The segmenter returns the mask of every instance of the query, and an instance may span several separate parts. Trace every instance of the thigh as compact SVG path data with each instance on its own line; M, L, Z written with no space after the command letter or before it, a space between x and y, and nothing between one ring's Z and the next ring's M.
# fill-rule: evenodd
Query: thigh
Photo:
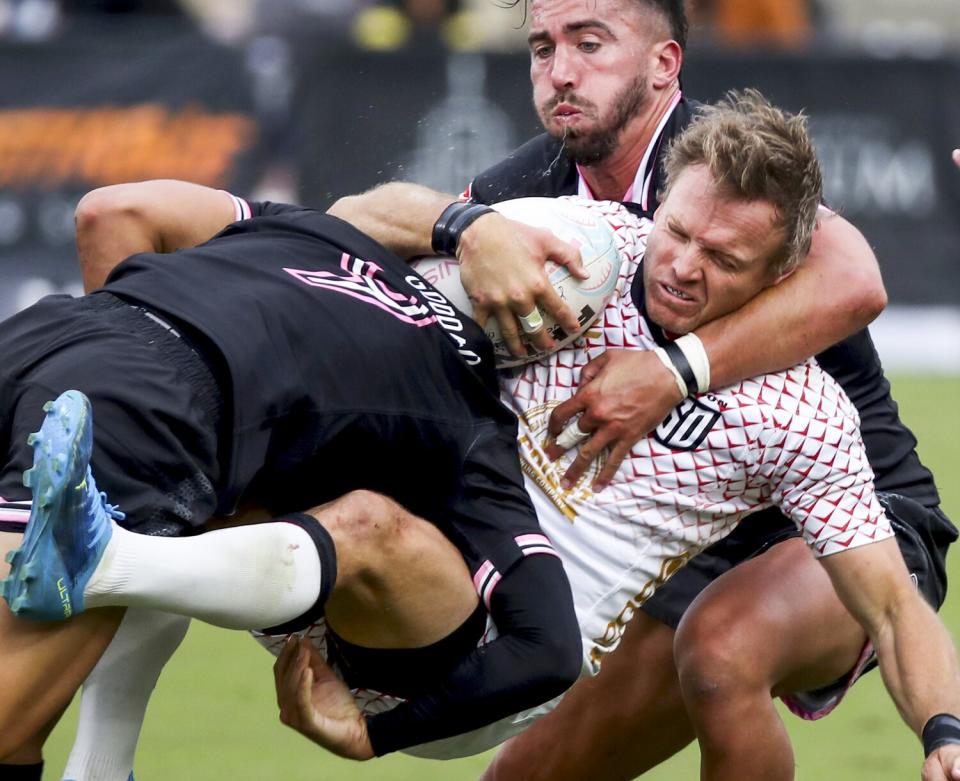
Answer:
M13 616L4 601L0 600L0 689L0 757L8 757L41 732L61 713L109 643L122 617L123 609L93 610L64 622L53 623L24 621ZM0 554L20 545L21 535L4 533L0 537ZM5 576L7 567L4 563L2 567Z
M210 399L212 378L203 376L202 363L186 344L134 308L110 296L93 296L75 300L41 302L5 341L16 340L23 355L20 370L2 381L2 408L7 419L4 463L0 475L0 495L10 499L30 498L21 485L22 472L30 466L34 456L26 438L43 423L43 405L68 389L81 390L92 402L94 444L91 463L99 487L128 515L123 524L132 528L148 523L195 526L207 519L216 505L213 486L220 480L217 456L217 411ZM48 325L59 316L61 329Z
M767 686L773 694L819 688L835 682L855 665L866 641L866 634L840 602L827 575L802 541L792 538L739 565L712 582L689 607L678 628L674 655L682 676L686 669L694 669L700 685L710 687L716 683L702 678L727 674Z
M602 781L617 781L634 778L673 755L693 739L693 733L685 714L672 658L674 630L642 613L637 613L630 623L618 648L606 658L598 676L579 680L554 710L503 747L484 777L486 781Z

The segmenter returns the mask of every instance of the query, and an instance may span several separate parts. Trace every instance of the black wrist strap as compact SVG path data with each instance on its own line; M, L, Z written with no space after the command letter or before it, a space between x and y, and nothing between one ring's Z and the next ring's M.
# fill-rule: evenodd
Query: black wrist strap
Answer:
M432 247L434 252L442 255L455 256L461 235L477 218L495 210L483 204L455 202L446 207L434 225L432 233Z
M934 751L944 745L951 744L960 744L960 719L953 715L945 713L941 713L930 718L923 728L921 737L925 757L929 757Z
M678 345L673 342L668 342L662 348L671 362L677 370L686 385L687 389L688 395L694 395L698 393L699 387L697 379L693 369L682 350Z

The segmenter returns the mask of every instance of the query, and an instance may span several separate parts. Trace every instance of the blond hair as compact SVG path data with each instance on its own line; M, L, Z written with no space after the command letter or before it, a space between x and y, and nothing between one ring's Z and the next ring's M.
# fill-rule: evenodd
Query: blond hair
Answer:
M772 106L758 90L749 89L742 92L730 91L716 104L703 107L703 111L673 143L667 155L665 192L669 190L683 169L693 165L705 165L722 191L737 200L770 202L775 208L779 226L786 233L783 248L772 260L773 270L778 276L791 270L803 259L810 247L823 188L821 168L808 131L806 118L802 113L793 115Z

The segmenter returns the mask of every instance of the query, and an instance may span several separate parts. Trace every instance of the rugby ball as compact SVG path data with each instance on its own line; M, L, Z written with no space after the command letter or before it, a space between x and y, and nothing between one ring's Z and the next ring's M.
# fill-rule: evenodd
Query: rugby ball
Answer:
M577 247L589 277L583 281L575 277L563 266L547 260L545 268L550 284L577 315L580 325L577 331L568 334L547 312L542 312L545 325L555 340L555 349L548 351L533 349L528 338L522 337L532 352L525 357L517 357L511 354L501 334L498 321L491 316L483 328L493 345L497 367L505 368L534 361L569 344L585 332L600 314L616 288L620 265L613 229L601 215L572 199L538 198L520 198L493 205L496 210L508 218L550 231L560 239ZM420 258L411 265L415 270L465 314L472 317L474 307L460 283L459 264L455 258L443 257Z

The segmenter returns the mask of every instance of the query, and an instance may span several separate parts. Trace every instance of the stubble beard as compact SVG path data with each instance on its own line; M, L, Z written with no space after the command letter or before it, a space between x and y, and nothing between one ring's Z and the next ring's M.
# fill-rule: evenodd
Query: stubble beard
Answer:
M621 133L631 121L639 115L648 102L646 77L640 74L617 94L609 120L588 131L566 128L559 132L550 128L546 120L557 105L564 102L585 110L595 110L595 106L591 103L578 98L575 93L559 93L541 106L541 119L551 136L562 142L567 153L579 165L595 165L609 158L619 145Z

